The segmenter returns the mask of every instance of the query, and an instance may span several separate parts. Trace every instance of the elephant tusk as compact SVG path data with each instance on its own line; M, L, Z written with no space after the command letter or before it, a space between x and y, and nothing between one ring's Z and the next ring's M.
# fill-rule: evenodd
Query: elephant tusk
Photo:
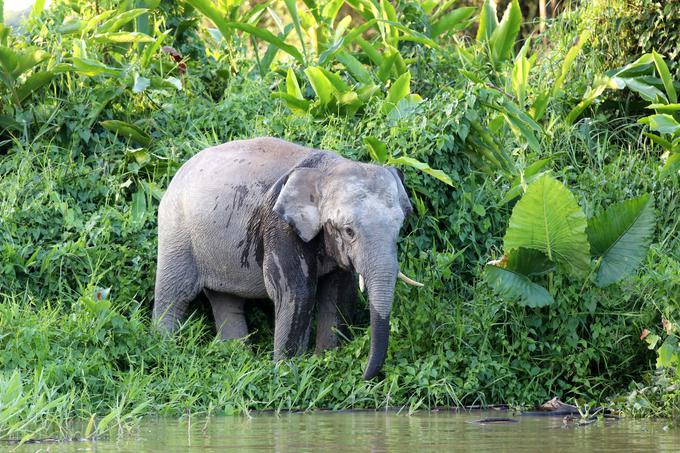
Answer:
M359 276L359 291L363 293L365 289L365 282L363 277L360 273Z
M398 278L408 285L410 285L418 287L422 287L425 285L412 279L404 274L400 271L398 274Z

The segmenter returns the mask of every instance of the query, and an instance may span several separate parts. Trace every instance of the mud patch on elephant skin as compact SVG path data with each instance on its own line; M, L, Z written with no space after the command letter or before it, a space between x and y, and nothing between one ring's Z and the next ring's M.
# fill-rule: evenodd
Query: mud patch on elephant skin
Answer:
M245 199L249 192L248 188L244 185L238 185L234 187L234 195L232 203L232 209L238 209L242 208Z
M237 248L242 249L240 262L241 267L250 268L250 262L251 250L253 250L255 255L255 259L258 266L262 268L264 255L263 234L263 228L266 218L267 206L271 204L269 210L271 213L273 204L269 199L265 203L256 209L253 215L248 222L246 229L246 237L237 243Z

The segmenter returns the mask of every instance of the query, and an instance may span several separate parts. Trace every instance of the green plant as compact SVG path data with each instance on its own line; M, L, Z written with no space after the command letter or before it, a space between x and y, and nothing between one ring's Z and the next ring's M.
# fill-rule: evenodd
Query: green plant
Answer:
M608 286L633 272L645 257L654 227L653 201L646 195L611 206L601 214L588 220L573 196L563 184L546 174L527 186L525 193L513 209L504 239L505 254L498 260L489 262L487 266L487 279L500 295L513 299L520 299L522 304L534 307L549 305L555 300L544 288L530 280L530 276L549 274L556 268L580 279L591 271L591 254L597 260L594 268L597 273L595 283L601 287Z
M369 154L374 161L380 164L387 165L405 165L423 172L453 187L453 183L450 177L440 170L433 169L428 165L413 158L408 156L403 156L395 157L388 152L386 145L375 137L368 136L364 138L364 143L366 144Z
M592 87L587 90L582 99L568 114L565 119L567 123L571 124L607 89L621 90L626 88L639 94L645 102L650 102L645 108L656 110L655 114L641 118L639 122L646 125L652 131L644 134L667 152L666 161L660 174L669 175L677 172L680 167L680 107L674 81L666 63L661 55L652 50L652 53L645 54L632 63L597 77Z
M650 350L655 350L657 354L656 365L658 369L663 369L675 374L676 377L680 378L680 345L677 333L678 329L677 325L669 320L663 319L662 321L664 338L656 334L652 333L646 329L642 332L641 337L647 344Z

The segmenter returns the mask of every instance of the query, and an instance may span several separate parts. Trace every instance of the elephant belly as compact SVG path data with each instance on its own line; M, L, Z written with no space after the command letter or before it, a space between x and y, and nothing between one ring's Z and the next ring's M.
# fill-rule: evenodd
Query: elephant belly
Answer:
M233 208L228 196L223 203L218 198L211 209L195 212L198 222L194 222L194 231L192 231L192 241L194 257L203 286L216 291L223 292L246 298L262 298L267 297L263 276L261 257L256 256L260 239L252 224L251 218L256 206L244 201L240 207Z

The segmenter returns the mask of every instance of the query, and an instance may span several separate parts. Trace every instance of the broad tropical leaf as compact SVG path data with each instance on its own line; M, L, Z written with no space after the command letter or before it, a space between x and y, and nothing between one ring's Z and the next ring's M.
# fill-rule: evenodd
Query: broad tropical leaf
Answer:
M54 78L56 74L50 71L41 71L33 74L29 77L26 80L16 91L16 96L18 101L21 102L27 98L30 95L35 92L48 83Z
M656 67L657 71L662 79L663 84L670 103L677 103L678 100L677 95L670 72L662 56L657 53L656 51L652 51L652 56L654 60Z
M677 152L670 155L662 168L661 173L662 176L666 176L680 171L680 152Z
M584 30L579 36L577 43L569 49L562 63L560 74L554 84L553 83L552 91L553 97L562 90L563 83L573 63L580 52L584 44L589 40L591 32L588 30Z
M514 60L510 85L517 98L520 105L524 105L528 84L528 78L535 56L530 58L526 56L532 40L529 37Z
M498 21L496 7L496 2L493 0L485 0L482 6L479 21L479 26L477 32L476 39L478 42L487 41L491 38L492 34L498 25Z
M593 255L601 258L600 264L597 275L596 284L601 287L606 286L619 280L634 271L646 255L654 228L654 203L648 193L644 195L612 206L601 214L589 220L587 232Z
M406 72L398 78L390 88L382 108L382 113L387 114L394 109L400 100L407 96L410 92L410 84L411 76L410 72Z
M680 131L680 123L674 119L674 117L668 114L655 114L638 120L638 122L648 125L652 130L665 134L673 135L679 131Z
M108 32L106 33L97 34L92 37L93 42L104 43L130 43L151 42L155 42L154 38L144 33L138 32Z
M305 37L302 31L300 23L300 19L297 8L297 0L283 0L286 5L289 13L291 17L303 51L303 56L306 57L307 53L305 45Z
M122 136L133 140L146 148L151 142L151 137L145 132L135 125L125 122L117 120L107 120L99 122L104 128Z
M17 58L17 62L16 66L12 72L12 77L17 78L35 66L49 58L49 54L37 48L33 47L24 50L20 53L16 54Z
M522 20L522 15L518 0L512 0L508 6L501 21L492 34L489 42L491 47L492 58L495 63L499 63L508 59L512 56L515 41L519 31Z
M389 158L387 162L389 164L404 164L410 166L423 172L453 187L453 182L449 176L441 170L433 169L427 164L417 160L413 158L403 156L396 158Z
M333 99L334 88L330 81L319 67L307 67L304 71L311 84L314 91L323 107L327 107Z
M361 83L366 84L372 83L373 79L369 71L364 66L362 63L349 53L344 51L339 51L336 56L337 60L345 67L355 80Z
M287 93L280 92L272 93L272 97L281 99L285 101L288 107L292 110L295 115L301 115L305 113L311 108L312 102L308 100L298 98Z
M364 142L366 145L370 155L373 160L383 165L387 160L388 156L388 152L386 146L383 142L376 138L371 136L364 137Z
M107 66L97 61L89 59L77 57L73 57L72 60L73 67L77 73L87 76L107 75L108 76L119 76L122 71L118 69Z
M672 113L680 111L680 103L663 104L661 103L653 103L645 107L648 109L652 109L662 113Z
M545 288L537 284L530 281L526 276L512 270L491 265L487 265L485 269L485 274L488 282L499 295L510 300L518 299L522 305L530 307L543 307L551 304L555 301Z
M615 79L623 82L627 88L638 93L644 99L650 102L657 102L660 100L667 102L668 100L665 94L660 90L654 86L647 83L643 77L626 78L615 77Z
M106 21L97 27L97 31L100 33L116 32L117 31L126 24L145 13L149 10L145 8L137 8L126 11L111 18Z
M508 254L503 256L507 259L505 266L508 269L519 273L528 277L542 275L554 270L556 265L549 260L547 256L542 252L534 249L522 248L511 250Z
M443 16L431 25L431 35L434 37L452 30L456 30L462 28L466 23L465 21L473 14L476 8L472 7L461 7L450 12Z
M544 175L528 186L526 193L514 207L504 241L504 247L507 252L522 247L543 251L550 260L574 275L581 276L590 269L590 250L585 231L587 224L586 218L571 192L560 182L548 175Z

